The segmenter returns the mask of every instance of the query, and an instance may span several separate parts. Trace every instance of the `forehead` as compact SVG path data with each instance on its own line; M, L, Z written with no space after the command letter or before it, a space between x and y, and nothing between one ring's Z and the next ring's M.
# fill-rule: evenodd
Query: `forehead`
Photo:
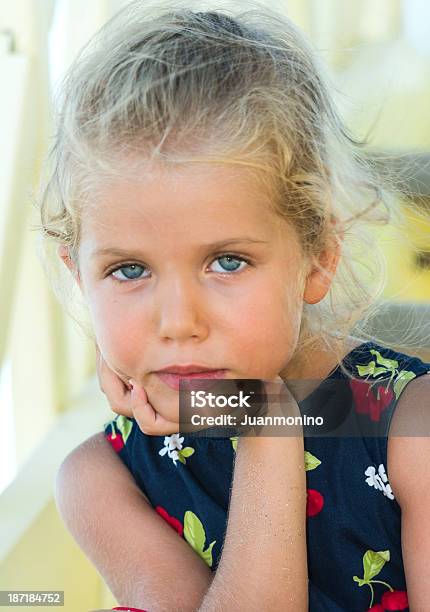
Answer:
M283 222L274 210L273 200L268 189L264 187L260 177L251 169L234 166L193 163L179 167L144 167L139 175L135 173L109 180L98 185L94 198L88 207L82 211L82 239L87 236L103 238L106 233L114 233L119 239L124 230L128 233L139 232L178 240L181 235L201 232L217 234L232 228L245 234L258 228L269 233Z

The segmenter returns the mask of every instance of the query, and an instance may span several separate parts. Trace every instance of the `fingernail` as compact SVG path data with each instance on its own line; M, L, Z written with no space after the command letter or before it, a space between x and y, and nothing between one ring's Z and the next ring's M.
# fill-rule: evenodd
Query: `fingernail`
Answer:
M131 385L133 391L135 384L132 379L129 379L128 383Z

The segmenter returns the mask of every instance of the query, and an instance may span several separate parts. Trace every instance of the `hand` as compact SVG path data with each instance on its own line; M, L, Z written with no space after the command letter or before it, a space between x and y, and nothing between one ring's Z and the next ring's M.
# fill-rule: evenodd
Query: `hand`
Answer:
M295 418L302 416L297 402L295 398L285 382L281 377L277 376L274 380L263 380L266 399L262 417L291 417ZM255 436L270 437L277 436L286 437L303 436L303 429L299 420L295 420L293 425L270 425L270 418L268 418L268 424L257 426L255 429Z
M168 420L155 411L149 401L145 390L137 383L130 379L126 383L107 365L96 344L96 366L100 389L106 395L112 411L118 414L123 415L136 420L142 432L148 435L168 435L179 432L179 424Z

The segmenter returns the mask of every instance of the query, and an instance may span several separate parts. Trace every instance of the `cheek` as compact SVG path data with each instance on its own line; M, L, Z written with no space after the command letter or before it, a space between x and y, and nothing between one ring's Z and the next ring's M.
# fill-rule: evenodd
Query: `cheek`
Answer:
M124 309L124 304L112 299L91 300L90 310L97 342L107 362L118 371L123 372L131 376L133 375L140 356L146 333L144 322L136 316L137 309Z
M235 317L232 329L232 335L236 340L236 352L245 371L249 372L249 376L255 377L270 378L277 375L285 366L291 358L296 347L300 328L301 316L301 303L293 294L287 294L284 290L275 292L272 284L270 293L260 291L255 293L252 302L241 308Z

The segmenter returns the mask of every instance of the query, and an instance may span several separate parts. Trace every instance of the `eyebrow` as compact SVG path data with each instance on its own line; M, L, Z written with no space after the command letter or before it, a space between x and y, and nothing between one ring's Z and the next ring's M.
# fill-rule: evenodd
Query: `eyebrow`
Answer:
M201 249L208 250L221 249L236 244L269 244L269 241L254 239L246 237L238 237L207 244L201 245ZM113 247L106 247L104 248L98 249L92 252L90 256L92 258L107 256L130 257L128 258L142 256L145 254L136 251Z

